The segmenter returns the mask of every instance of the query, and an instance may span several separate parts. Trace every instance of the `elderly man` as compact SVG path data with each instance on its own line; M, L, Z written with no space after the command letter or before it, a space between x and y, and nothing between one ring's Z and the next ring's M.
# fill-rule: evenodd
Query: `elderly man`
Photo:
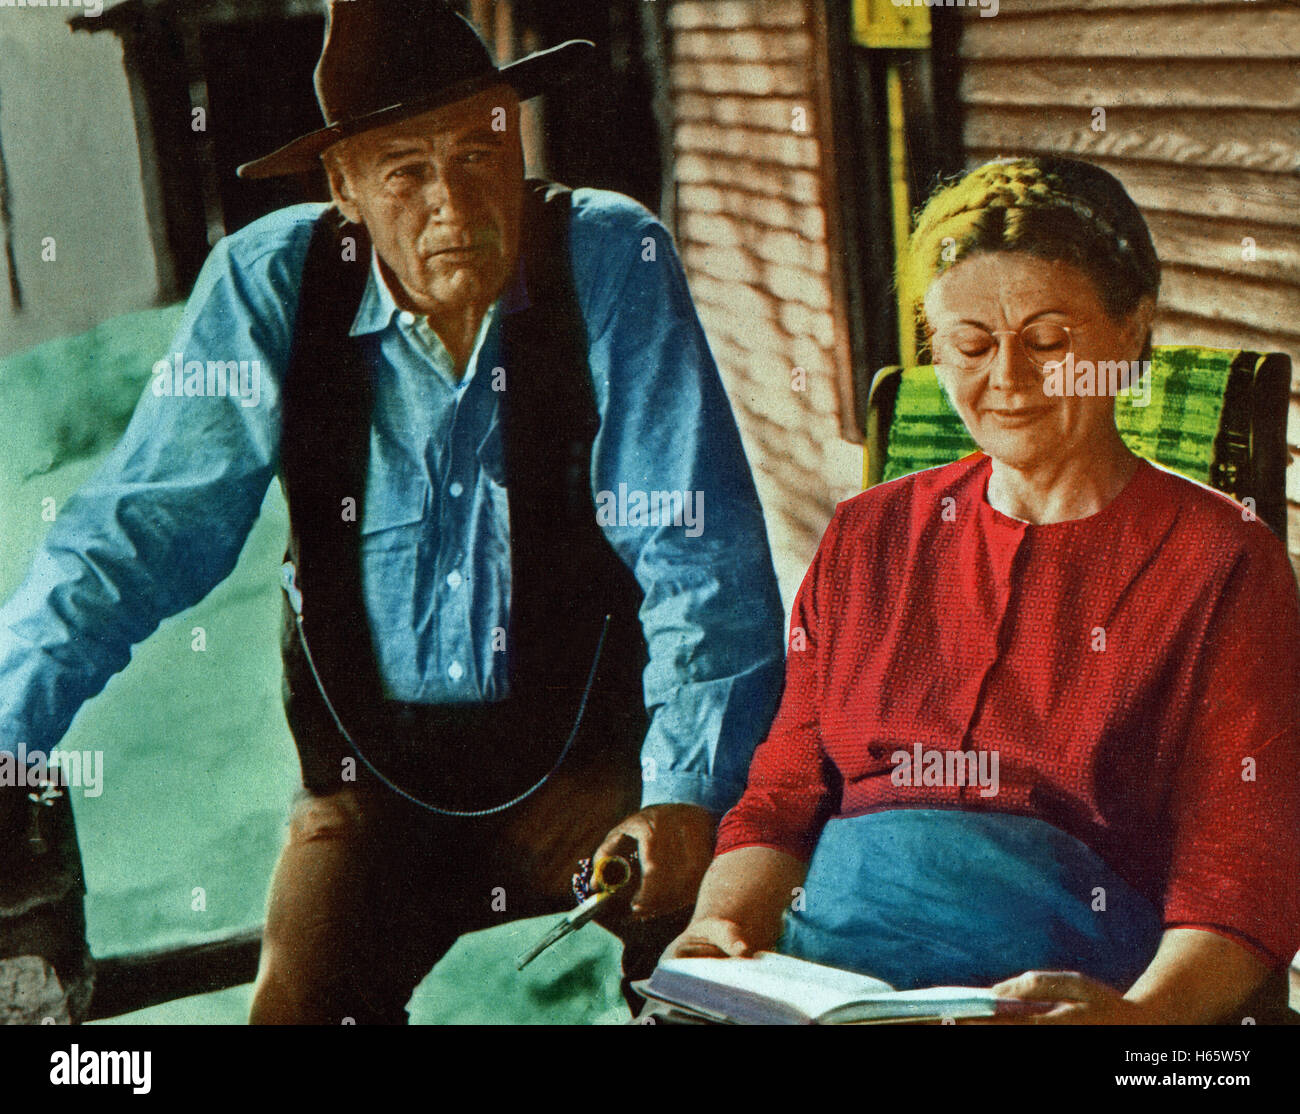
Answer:
M589 44L573 42L498 69L473 29L444 3L427 0L341 0L332 6L316 87L327 126L240 170L244 178L298 172L323 158L335 203L279 210L218 244L198 280L173 349L175 371L160 365L122 443L53 529L30 578L0 615L0 719L5 743L46 749L161 619L196 602L228 574L277 472L291 511L284 634L286 708L305 782L273 880L252 1021L402 1023L411 990L463 931L572 906L571 879L580 858L619 853L640 865L629 907L607 924L624 939L624 975L641 976L684 922L710 855L717 818L741 792L749 757L776 707L782 660L780 604L758 503L735 425L667 233L644 208L618 194L525 182L518 106L564 73Z

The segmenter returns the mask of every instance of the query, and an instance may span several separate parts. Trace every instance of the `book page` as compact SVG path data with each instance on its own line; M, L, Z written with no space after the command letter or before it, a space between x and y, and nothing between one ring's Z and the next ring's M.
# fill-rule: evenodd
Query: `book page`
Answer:
M660 970L709 981L714 984L765 997L793 1006L811 1018L842 1005L875 995L890 993L892 989L887 983L871 977L769 952L761 952L751 959L686 958L666 961L660 965Z

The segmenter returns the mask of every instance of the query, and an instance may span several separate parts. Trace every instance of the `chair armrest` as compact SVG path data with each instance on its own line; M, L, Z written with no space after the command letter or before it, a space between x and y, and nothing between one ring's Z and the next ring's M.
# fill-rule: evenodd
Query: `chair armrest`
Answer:
M880 369L873 378L869 391L867 405L864 477L864 489L879 484L883 477L887 460L889 432L892 423L895 405L902 380L903 369L899 366L891 366Z

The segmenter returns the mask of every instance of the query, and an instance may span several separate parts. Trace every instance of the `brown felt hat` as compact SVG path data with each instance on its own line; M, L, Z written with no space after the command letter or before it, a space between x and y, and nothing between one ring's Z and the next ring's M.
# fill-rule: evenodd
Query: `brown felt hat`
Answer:
M240 178L264 178L309 171L317 166L320 153L341 139L472 96L500 82L512 86L522 101L538 94L562 80L595 46L587 40L571 40L499 68L476 30L444 0L330 0L323 51L315 72L315 88L326 126L301 137L266 156L238 167Z

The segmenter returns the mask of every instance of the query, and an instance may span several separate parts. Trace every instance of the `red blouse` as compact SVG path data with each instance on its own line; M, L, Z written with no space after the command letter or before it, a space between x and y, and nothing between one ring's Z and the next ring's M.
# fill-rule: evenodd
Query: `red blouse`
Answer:
M1300 600L1283 545L1227 497L1144 462L1118 497L1088 519L1031 525L1001 514L986 502L990 458L977 455L870 489L838 507L795 602L783 704L752 762L747 791L720 826L717 854L745 846L768 846L808 860L826 819L908 807L984 810L1034 816L1075 836L1163 909L1164 925L1205 928L1234 938L1275 966L1287 963L1300 943ZM927 784L900 776L899 750L914 756L916 744L928 750L964 749L998 754L998 793L976 784Z

